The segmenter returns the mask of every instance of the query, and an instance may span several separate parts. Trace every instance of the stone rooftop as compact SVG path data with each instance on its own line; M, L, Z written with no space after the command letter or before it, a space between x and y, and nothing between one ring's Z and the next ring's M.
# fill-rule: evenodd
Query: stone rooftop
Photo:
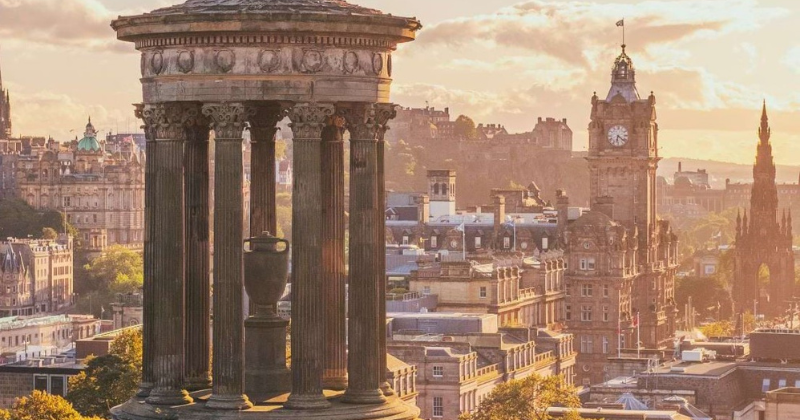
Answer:
M189 0L182 4L154 10L150 14L156 15L181 14L226 13L307 13L342 14L350 15L354 14L371 15L382 15L380 11L355 5L342 0Z

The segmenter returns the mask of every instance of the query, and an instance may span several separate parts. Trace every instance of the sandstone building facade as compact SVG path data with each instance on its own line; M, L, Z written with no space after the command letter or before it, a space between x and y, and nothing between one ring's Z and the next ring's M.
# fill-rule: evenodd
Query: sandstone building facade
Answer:
M63 235L57 240L29 240L11 239L0 243L0 295L0 317L37 314L58 311L71 306L73 295L73 238Z
M82 140L64 145L54 143L38 153L17 156L15 177L17 196L36 209L46 209L64 212L68 221L78 229L83 246L90 250L101 250L112 244L122 244L136 249L141 248L143 241L144 211L144 185L143 156L133 142L116 146L113 154L107 150L107 145L97 140L97 131L89 120Z
M634 65L623 47L613 66L611 86L605 100L593 95L589 129L590 211L565 227L564 240L568 261L566 274L567 300L566 317L567 331L574 334L578 349L578 379L584 384L602 381L607 358L618 353L623 348L662 348L671 345L677 311L674 300L674 277L677 266L677 238L667 223L656 218L656 172L659 162L655 98L652 93L645 100L640 97L636 87ZM560 214L568 199L562 194L557 205Z

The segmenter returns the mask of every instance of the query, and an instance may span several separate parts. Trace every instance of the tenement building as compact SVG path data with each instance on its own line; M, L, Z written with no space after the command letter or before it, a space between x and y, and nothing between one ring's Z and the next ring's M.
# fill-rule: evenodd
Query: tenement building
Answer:
M47 239L35 240L10 238L0 244L0 300L0 317L37 314L58 311L71 306L73 294L73 247L72 238L62 234L58 239L52 240Z
M421 410L421 418L441 418L445 420L457 420L460 414L474 412L484 399L499 385L509 381L522 379L535 374L543 376L562 375L569 384L572 380L575 357L571 335L533 328L519 327L498 328L497 316L493 314L466 314L437 312L433 313L392 313L390 327L391 339L388 348L392 356L417 367L417 403Z
M779 197L775 181L776 170L772 154L771 135L766 108L764 103L759 130L759 139L753 173L754 179L751 196L749 213L745 210L743 217L737 216L735 245L734 250L734 271L733 294L736 313L748 310L773 316L783 314L790 304L789 300L795 293L795 275L792 227L792 215L784 210L780 218L778 213ZM759 274L762 267L766 267L769 274L769 282L765 286L759 283Z
M90 250L101 250L110 244L121 244L134 248L140 248L143 242L144 220L144 186L143 155L132 141L114 145L114 153L107 151L106 144L97 140L97 132L89 119L82 139L66 144L53 143L38 153L17 156L16 169L17 196L36 209L56 210L65 213L68 221L78 229L83 246Z
M577 374L582 384L602 381L607 358L618 353L623 347L656 349L671 346L677 312L674 300L674 277L677 266L677 238L668 223L657 219L656 188L656 172L658 165L658 125L656 121L655 95L642 99L636 89L634 65L622 45L622 52L613 63L611 87L606 97L593 96L589 128L589 154L591 211L565 226L563 239L567 253L566 287L568 295L566 313L568 332L573 333L578 347ZM565 194L558 198L560 208L567 199Z

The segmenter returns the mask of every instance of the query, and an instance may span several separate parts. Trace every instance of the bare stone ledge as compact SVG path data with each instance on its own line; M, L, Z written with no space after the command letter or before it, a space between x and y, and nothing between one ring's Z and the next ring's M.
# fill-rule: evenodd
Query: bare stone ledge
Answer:
M343 403L341 393L326 393L331 406L322 410L291 410L283 408L279 401L285 399L285 395L255 406L251 409L236 411L206 409L204 404L208 397L208 391L199 391L192 394L195 403L179 406L168 407L147 405L142 398L135 398L111 410L113 420L207 420L298 420L303 419L316 420L418 420L419 409L406 404L396 397L388 397L385 403L370 405L357 405Z

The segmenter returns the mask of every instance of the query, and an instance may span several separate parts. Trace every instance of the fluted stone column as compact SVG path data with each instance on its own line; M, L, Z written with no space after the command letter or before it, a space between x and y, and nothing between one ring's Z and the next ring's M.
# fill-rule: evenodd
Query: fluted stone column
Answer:
M200 114L199 106L177 102L154 105L146 105L143 111L144 117L154 122L157 151L154 157L154 169L157 177L155 185L155 199L157 206L153 212L153 246L152 271L154 283L153 296L158 299L153 308L153 361L154 387L147 398L147 403L155 405L177 405L193 402L183 387L184 365L184 257L184 162L183 149L187 134L187 126L194 126Z
M156 170L155 166L157 149L155 126L157 122L151 107L145 117L145 104L136 104L135 109L136 117L143 120L144 124L143 128L146 140L145 157L145 197L144 220L144 247L143 251L144 269L143 300L143 314L142 318L143 336L142 376L137 397L147 397L154 385L154 344L155 340L154 329L154 321L155 299L154 295L155 279L154 263L155 253L154 214L158 202L156 195Z
M376 107L371 104L353 104L339 107L339 111L346 119L350 137L350 187L349 250L349 277L348 382L344 402L360 404L378 404L386 401L380 387L382 383L379 326L385 316L380 314L379 285L383 278L380 259L385 258L384 247L378 243L377 229L381 227L382 214L378 184L378 145L377 134L379 126L376 120Z
M244 359L243 290L243 184L242 135L247 117L244 105L239 103L204 104L202 113L210 119L215 133L214 237L214 249L213 302L214 312L213 335L213 375L212 394L206 405L209 409L241 410L253 406L244 392Z
M323 340L324 306L322 267L322 193L321 188L322 146L321 135L326 121L333 113L333 106L312 103L296 105L288 110L294 137L293 143L294 165L293 200L292 293L292 335L291 339L292 361L292 392L285 406L292 409L316 409L330 406L322 393L322 360L325 349Z
M381 319L379 323L379 340L380 370L379 374L381 383L381 389L386 396L394 395L394 391L386 379L387 363L386 298L387 281L386 276L386 253L385 249L386 239L386 219L385 215L386 205L385 180L385 133L388 129L387 122L396 117L395 104L376 104L376 122L378 126L378 148L377 153L379 209L380 213L379 226L376 232L382 254L380 265L381 280L378 286L378 301L380 305L379 312Z
M276 152L275 137L278 130L277 124L285 117L285 109L280 103L247 103L250 114L249 122L251 137L251 199L250 232L252 237L268 231L273 235L277 235L276 195Z
M209 123L207 118L198 118L195 125L188 127L185 149L185 198L186 276L185 290L186 302L185 331L185 388L191 391L207 389L211 386L210 364L210 269L209 224Z
M245 393L255 401L261 401L271 393L290 391L291 373L286 365L286 328L289 322L277 316L275 305L259 305L251 299L251 314L245 322ZM278 129L277 124L286 116L285 107L278 103L247 103L247 110L251 135L251 214L250 233L253 238L267 231L277 236L276 197L276 176L275 135Z
M332 116L322 133L322 204L323 220L322 243L324 311L325 315L324 336L325 349L324 354L323 384L326 389L345 390L347 386L346 312L345 232L344 155L344 144L342 136L345 122L341 116Z

